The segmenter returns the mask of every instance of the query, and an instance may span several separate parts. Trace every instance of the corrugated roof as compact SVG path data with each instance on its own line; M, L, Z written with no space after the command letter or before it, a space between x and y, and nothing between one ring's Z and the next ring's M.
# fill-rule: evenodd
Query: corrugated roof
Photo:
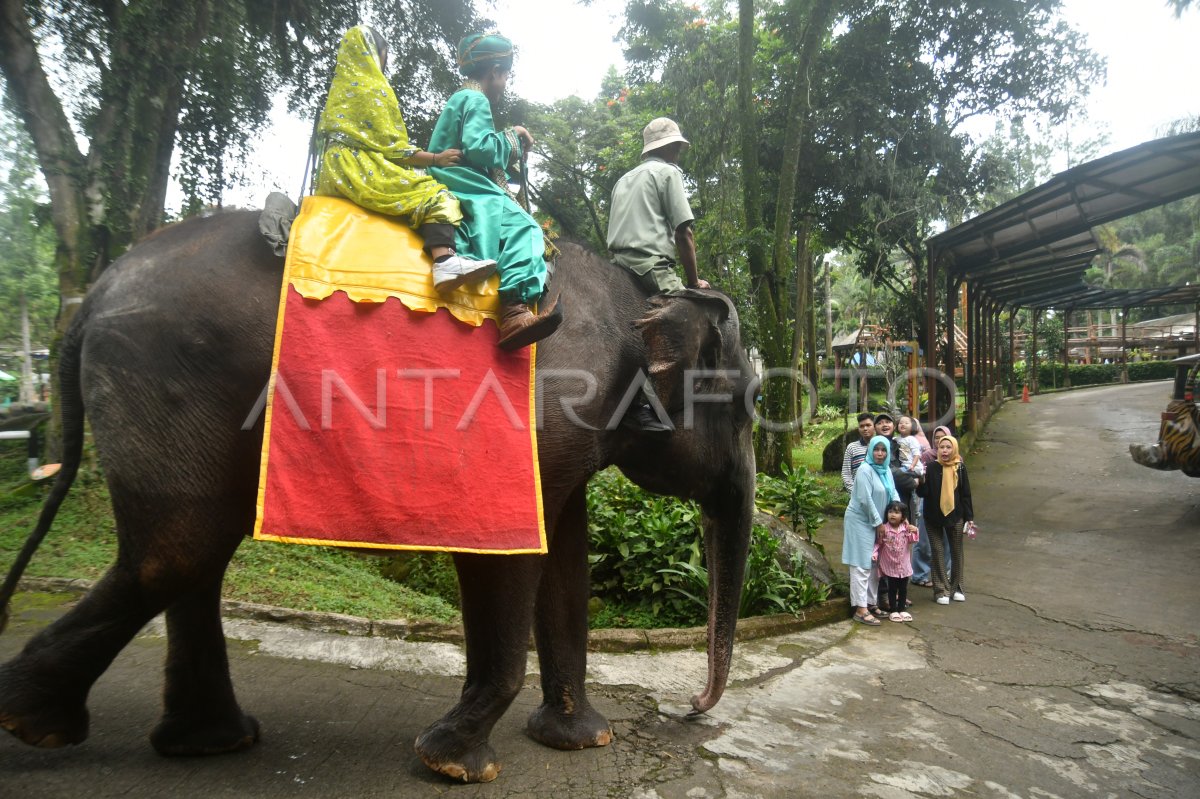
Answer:
M1085 286L1081 277L1101 248L1091 232L1093 227L1200 192L1200 131L1151 141L1059 173L1044 184L989 211L927 240L930 258L941 262L952 275L970 282L1004 305L1037 308L1057 307L1090 308L1160 305L1200 300L1200 287L1182 286L1140 290L1103 289Z

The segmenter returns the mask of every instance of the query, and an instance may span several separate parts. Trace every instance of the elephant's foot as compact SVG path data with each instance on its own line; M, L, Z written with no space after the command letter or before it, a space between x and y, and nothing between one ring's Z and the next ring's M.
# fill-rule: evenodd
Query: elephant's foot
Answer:
M161 756L203 756L236 752L248 749L258 742L260 729L255 717L239 713L236 717L229 719L200 719L165 716L150 736L151 745Z
M593 747L605 746L611 743L613 735L610 722L585 702L582 707L576 706L571 713L565 713L561 707L544 703L528 719L526 731L529 736L543 745L562 750L575 750Z
M65 706L47 704L35 710L16 710L17 703L11 703L0 699L0 728L7 730L23 742L40 748L56 748L82 743L88 736L89 714L84 704Z
M414 749L424 764L434 771L457 781L470 783L477 782L490 782L497 777L502 767L494 751L486 741L471 745L450 726L440 721L426 729L416 740Z

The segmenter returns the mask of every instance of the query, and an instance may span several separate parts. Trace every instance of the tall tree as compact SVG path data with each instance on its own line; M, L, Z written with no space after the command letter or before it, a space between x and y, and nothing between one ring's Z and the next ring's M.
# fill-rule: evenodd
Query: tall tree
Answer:
M427 131L438 102L457 82L450 45L476 23L471 0L376 0L366 3L347 0L0 0L0 69L8 95L27 130L49 190L51 220L57 236L55 263L61 300L58 329L62 334L92 280L134 241L161 225L172 163L178 158L178 176L193 210L205 202L220 203L222 191L238 178L237 164L244 159L253 136L265 124L274 94L287 89L294 107L311 111L321 103L342 30L360 22L361 8L392 44L391 70L405 79L396 86L414 132Z
M924 241L937 221L956 222L973 209L989 178L963 123L982 114L1062 117L1099 76L1101 65L1080 37L1058 17L1060 0L943 0L738 0L736 57L723 60L725 74L736 74L737 142L717 160L735 166L741 189L743 235L737 258L750 282L750 332L768 367L789 366L796 342L793 285L810 277L797 273L795 264L816 261L793 256L797 231L811 229L802 239L819 251L838 247L855 253L861 268L882 290L904 299L908 327L923 327ZM631 0L625 31L630 82L637 89L657 83L662 93L679 92L674 104L692 117L700 134L723 135L708 119L727 127L728 98L720 106L691 88L701 70L693 54L727 36L730 7L718 1L696 6L670 0ZM763 427L757 444L761 465L768 470L787 460L787 432L772 433ZM768 386L765 411L767 418L788 418L789 391L773 394ZM699 186L712 178L689 163Z
M53 266L53 233L50 227L45 200L36 178L36 166L30 153L28 138L12 118L0 117L0 186L0 354L4 359L0 364L8 371L21 374L21 399L30 400L33 380L29 351L45 348L49 344L57 304Z
M244 157L255 132L265 124L274 92L289 89L294 105L312 111L319 103L342 30L359 22L360 3L349 0L128 0L0 0L0 70L16 109L28 131L49 191L53 224L59 239L56 261L65 311L80 300L90 280L130 243L160 225L173 159L178 156L179 176L192 204L220 201L221 191L238 177L236 164ZM456 82L448 45L472 25L476 16L469 0L424 3L417 0L375 1L368 6L393 46L392 71L406 76L398 91L416 130L425 129L438 101Z

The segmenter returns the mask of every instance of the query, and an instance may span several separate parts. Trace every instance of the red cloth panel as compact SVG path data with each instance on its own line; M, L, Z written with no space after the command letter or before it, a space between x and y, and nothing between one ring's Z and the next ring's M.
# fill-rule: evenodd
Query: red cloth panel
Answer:
M474 327L454 320L444 308L434 313L409 311L394 297L383 303L353 303L340 291L321 301L306 300L289 286L266 443L266 474L260 497L257 538L313 544L507 553L546 552L536 449L531 423L533 347L507 354L496 346L498 334L495 324Z

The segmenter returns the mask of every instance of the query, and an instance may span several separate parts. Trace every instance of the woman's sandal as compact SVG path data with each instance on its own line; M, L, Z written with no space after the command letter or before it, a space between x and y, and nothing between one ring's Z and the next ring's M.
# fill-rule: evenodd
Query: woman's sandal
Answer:
M879 626L881 622L869 613L860 615L856 613L852 617L854 621L867 626Z
M903 612L899 614L901 618L900 620L904 622L909 622L913 621L913 615L907 612Z
M904 621L902 614L898 612L892 612L888 617L889 621L898 623Z

